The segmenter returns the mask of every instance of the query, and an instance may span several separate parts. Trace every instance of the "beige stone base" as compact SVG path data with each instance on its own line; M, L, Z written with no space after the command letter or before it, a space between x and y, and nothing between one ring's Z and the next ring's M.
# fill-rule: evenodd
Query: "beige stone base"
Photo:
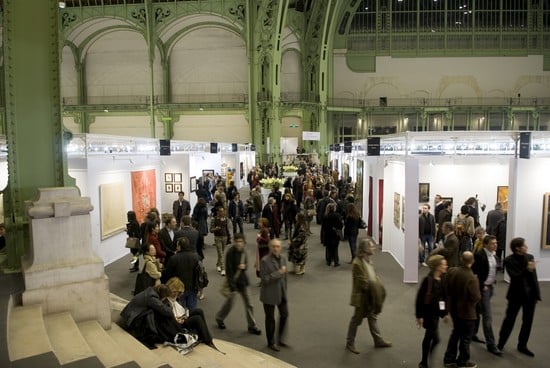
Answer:
M42 309L45 315L67 311L70 311L75 321L79 322L89 320L97 320L104 329L109 329L111 325L109 284L107 276L103 277L49 287L43 287L39 289L27 289L22 296L23 306L27 305L42 304Z

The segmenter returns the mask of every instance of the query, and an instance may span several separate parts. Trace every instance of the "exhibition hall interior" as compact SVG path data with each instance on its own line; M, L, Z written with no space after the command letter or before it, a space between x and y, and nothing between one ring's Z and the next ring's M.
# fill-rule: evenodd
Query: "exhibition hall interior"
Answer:
M528 345L533 357L519 351L520 317L501 355L491 354L489 344L470 343L471 360L481 367L543 367L550 358L544 327L550 320L550 73L550 0L1 0L0 7L2 49L0 87L0 283L0 367L365 367L420 367L424 329L416 327L415 300L421 282L431 270L419 261L419 213L426 203L434 213L436 195L451 203L454 218L468 198L473 198L483 228L496 204L506 213L504 234L507 241L522 236L534 259L542 300L537 303ZM226 279L217 267L215 237L211 231L204 236L204 267L210 281L197 302L217 349L202 343L188 350L158 343L152 350L124 330L120 315L132 298L139 272L131 272L135 259L127 246L128 212L133 210L140 225L152 208L170 215L181 191L193 210L198 202L198 191L216 176L225 187L233 182L245 205L251 197L250 177L273 170L282 181L299 177L348 182L349 196L367 228L359 230L359 239L370 238L377 244L373 262L387 293L377 324L392 346L383 350L373 345L366 322L358 328L355 355L346 344L347 327L354 310L350 303L354 266L347 239L339 242L340 267L327 266L320 224L311 222L305 273L287 273L288 318L285 341L275 350L266 337L265 306L260 299L263 285L254 271L260 260L254 219L245 218L243 232L246 242L249 309L237 300L222 329L216 317L226 298L220 293ZM496 337L507 314L510 273L498 271L492 299L492 325ZM429 367L442 367L453 323L442 320L439 325L440 343L433 351ZM248 333L244 318L251 309L261 336ZM261 180L259 190L265 206L273 184ZM284 238L282 254L286 259L291 241ZM479 339L488 339L480 326Z

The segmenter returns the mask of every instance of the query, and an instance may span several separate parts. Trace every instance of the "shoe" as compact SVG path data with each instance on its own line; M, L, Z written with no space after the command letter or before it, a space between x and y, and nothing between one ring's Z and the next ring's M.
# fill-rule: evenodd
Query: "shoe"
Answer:
M280 351L279 347L275 344L270 344L269 343L268 348L274 351L278 352Z
M392 343L388 341L382 341L381 343L375 344L375 347L378 348L382 348L391 347L392 345Z
M286 348L290 348L290 345L287 344L281 341L279 341L278 346L281 347Z
M252 327L248 328L248 332L252 334L259 335L261 335L261 331L258 327L254 326L256 327Z
M216 268L217 272L221 272L221 266L217 266Z
M457 368L457 364L453 362L449 363L444 363L444 367L449 368Z
M204 292L200 292L199 295L199 300L201 300L205 299L205 295Z
M490 348L489 346L488 351L491 353L498 356L502 356L502 351L495 346L491 347Z
M136 272L140 270L136 267L133 267L129 269L130 273Z
M481 343L483 343L484 345L485 341L481 339L476 335L475 334L472 338L473 343L474 342Z
M528 356L533 357L536 355L526 347L519 347L518 345L517 349L519 352L523 354Z
M422 262L422 266L424 267L428 267L427 263L426 262Z
M219 329L226 329L226 326L222 320L220 320L216 319L216 322Z
M424 363L420 362L418 365L418 368L428 368L428 365Z
M138 258L136 257L137 258L133 258L133 260L129 263L132 265L133 265L137 262Z
M351 352L355 354L359 354L360 353L353 344L346 344L346 349Z
M459 363L457 364L457 368L476 368L478 367L476 363L469 361L464 363Z
M225 276L226 275L226 271L224 270L221 271L221 276Z
M497 347L501 352L503 350L504 346L503 344L499 343L498 345L497 343Z
M341 265L339 263L335 263L334 266L334 267L338 267Z

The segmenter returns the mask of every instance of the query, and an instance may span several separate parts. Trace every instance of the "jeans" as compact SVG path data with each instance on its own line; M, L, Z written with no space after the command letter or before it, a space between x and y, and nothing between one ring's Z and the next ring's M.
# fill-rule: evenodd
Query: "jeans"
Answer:
M355 258L357 242L358 234L354 234L356 235L350 235L349 234L348 239L351 255L351 259L353 260L354 256Z
M459 365L468 362L470 359L470 345L475 323L475 320L466 320L452 315L453 325L453 329L450 336L444 358L444 363L456 363ZM457 355L457 346L458 348L458 358Z
M248 327L249 329L252 328L257 327L254 317L253 313L253 309L248 292L248 290L246 287L241 290L237 290L237 292L233 293L228 297L226 299L220 310L216 315L216 321L223 321L227 316L230 312L232 308L234 303L234 299L237 293L241 294L245 308Z
M426 258L425 254L429 255L432 251L433 250L434 240L433 235L429 234L424 234L420 236L420 241L422 246L422 250L419 255L419 262L422 263L424 262ZM426 250L426 244L427 246L427 253Z
M351 319L349 323L347 337L347 344L353 347L355 340L356 335L358 327L362 324L363 319L363 313L360 309L356 307L354 314ZM381 345L385 342L379 330L377 323L377 315L373 313L369 313L366 317L368 321L369 329L374 341L375 346Z
M482 291L482 298L479 303L480 317L482 320L482 325L487 347L491 348L496 346L495 340L492 327L492 320L491 299L493 295L494 289L492 285L485 287L488 289ZM476 324L479 324L479 318L478 320Z
M198 302L197 293L193 291L185 291L179 298L179 303L191 311L195 309L196 309Z
M227 240L227 236L215 236L215 244L217 251L217 261L216 265L217 267L221 267L221 270L224 270L224 262L223 257L225 252L225 248Z
M233 234L234 236L237 232L237 226L238 224L240 234L241 233L243 233L243 220L241 217L237 217L232 220Z
M263 304L264 308L265 316L265 323L267 342L269 346L275 344L274 333L275 335L275 305ZM281 303L277 307L279 311L279 318L278 341L282 341L284 334L286 325L286 321L288 317L287 301L284 297Z

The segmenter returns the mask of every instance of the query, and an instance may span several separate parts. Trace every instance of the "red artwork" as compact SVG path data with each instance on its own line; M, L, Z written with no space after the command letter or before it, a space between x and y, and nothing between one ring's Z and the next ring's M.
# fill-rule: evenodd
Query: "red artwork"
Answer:
M143 222L147 213L151 208L156 207L156 174L154 169L149 170L131 172L132 198L132 208L135 213L139 223Z

